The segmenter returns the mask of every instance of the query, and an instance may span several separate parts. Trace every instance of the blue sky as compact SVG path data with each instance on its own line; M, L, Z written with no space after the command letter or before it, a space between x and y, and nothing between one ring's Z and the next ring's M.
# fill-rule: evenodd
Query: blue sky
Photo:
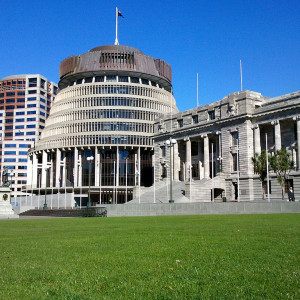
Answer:
M84 53L97 46L115 43L115 9L117 5L125 18L119 18L119 44L136 47L148 55L166 60L173 68L173 89L179 110L186 110L196 106L196 74L199 73L199 101L200 105L216 101L231 93L240 90L240 72L239 63L241 58L243 66L243 88L259 92L266 96L273 97L300 90L300 0L278 0L206 1L162 1L139 1L135 0L105 1L35 1L14 1L0 0L1 10L0 27L0 78L13 74L40 73L52 81L58 82L58 68L60 61L69 56Z

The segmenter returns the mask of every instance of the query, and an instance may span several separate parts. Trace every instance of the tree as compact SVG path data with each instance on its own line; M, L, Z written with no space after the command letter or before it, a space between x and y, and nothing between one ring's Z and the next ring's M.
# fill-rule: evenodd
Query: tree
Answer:
M257 153L255 153L254 158L253 156L252 161L254 169L254 173L259 175L260 181L263 183L265 180L267 176L267 172L266 155L266 151L264 150L262 150L261 154ZM262 192L262 197L264 201L265 199L265 190L263 187Z
M270 157L270 166L271 168L275 173L277 177L278 181L281 186L282 192L282 200L284 200L284 195L285 185L287 178L287 177L292 169L294 169L294 163L290 158L290 154L285 150L287 149L282 149L275 152L275 155Z

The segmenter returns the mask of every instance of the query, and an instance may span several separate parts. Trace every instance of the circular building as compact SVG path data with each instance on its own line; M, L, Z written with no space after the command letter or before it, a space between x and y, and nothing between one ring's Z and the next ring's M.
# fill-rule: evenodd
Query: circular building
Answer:
M74 192L75 200L85 203L89 192L92 202L101 203L124 203L132 199L134 186L151 186L153 181L152 161L153 151L152 141L154 121L161 116L178 112L172 92L172 69L165 61L145 55L139 50L132 47L119 45L110 45L95 48L84 54L68 57L60 63L59 73L60 79L58 92L43 131L39 142L30 151L28 177L29 184L27 188L35 193L69 193Z

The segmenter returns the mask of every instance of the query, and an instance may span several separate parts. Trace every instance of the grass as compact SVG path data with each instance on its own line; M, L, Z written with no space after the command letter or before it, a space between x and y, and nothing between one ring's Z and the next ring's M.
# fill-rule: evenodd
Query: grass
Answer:
M300 235L300 214L273 214L269 215L174 216L154 217L53 219L0 221L0 299L300 299L300 273L299 263Z

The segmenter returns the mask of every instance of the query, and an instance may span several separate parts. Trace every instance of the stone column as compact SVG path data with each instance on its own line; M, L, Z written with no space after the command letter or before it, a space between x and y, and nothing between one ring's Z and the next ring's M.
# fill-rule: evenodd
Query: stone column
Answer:
M201 141L199 138L198 143L198 162L199 174L199 178L200 180L204 178L203 161L203 149L201 147Z
M95 165L94 176L95 174L94 179L94 184L92 185L97 186L99 185L99 163L100 165L99 158L99 152L97 147L95 147L95 153L94 151L95 156L94 161Z
M116 186L119 186L119 148L117 145L116 154Z
M209 178L210 172L209 155L209 139L207 135L208 134L204 135L203 134L204 144L204 178Z
M186 138L184 139L186 143L186 165L185 163L186 169L186 180L190 180L190 174L191 158L191 142L189 138Z
M74 187L77 187L78 185L78 148L75 147L74 152Z
M38 169L38 162L37 155L34 151L33 156L33 162L32 179L32 184L33 188L36 188L37 187L38 175L37 176L38 172L37 173Z
M275 151L277 151L281 149L281 135L280 124L279 120L275 120L277 121L274 121L270 124L274 125L275 144Z
M174 173L173 177L174 181L179 181L179 176L180 164L180 160L178 150L178 143L176 142L173 147L173 152L174 160L173 158L174 166Z
M64 152L63 164L63 168L62 181L62 187L66 187L67 185L66 186L66 181L67 177L66 179L67 174L66 165L66 152Z
M41 177L42 175L41 180L41 188L45 188L46 186L46 175L47 159L47 153L44 149L42 152L42 164Z
M254 148L255 146L254 151L256 153L261 154L261 147L260 134L260 130L259 125L255 125L253 129L254 129Z
M55 186L59 188L60 186L60 170L61 154L61 150L59 149L57 149L56 154L56 169L55 182L56 180Z
M78 158L78 186L81 187L82 185L82 155L83 157L82 152L80 152Z

